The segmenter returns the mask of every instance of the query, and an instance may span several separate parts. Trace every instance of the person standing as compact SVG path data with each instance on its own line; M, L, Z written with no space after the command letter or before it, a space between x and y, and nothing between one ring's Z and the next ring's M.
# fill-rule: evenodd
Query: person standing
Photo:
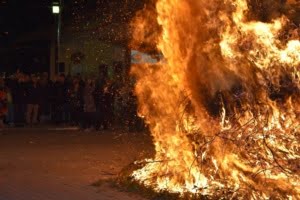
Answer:
M50 80L47 72L44 72L39 82L41 93L41 97L40 106L39 111L40 109L40 122L42 122L42 123L50 120L50 104L51 90L52 84Z
M23 73L17 72L9 87L10 87L12 94L12 98L14 101L14 124L17 126L23 126L25 122L26 104L25 92L26 86L27 84L25 80L25 76Z
M7 120L6 118L7 123L11 126L14 126L14 107L12 93L10 89L8 87L7 89L7 109L8 107Z
M27 89L26 90L27 104L26 119L26 123L29 125L36 125L38 122L39 107L40 103L41 95L40 86L39 86L37 77L34 74L31 79L31 81L28 85Z
M74 124L79 126L82 125L82 121L83 117L82 118L83 108L83 89L78 79L74 79L73 82L72 86L69 91L69 98L71 115L71 119Z
M12 89L14 88L15 82L14 77L12 76L7 79L5 84L7 92L7 105L8 111L6 120L7 122L10 126L14 126L15 122L14 108L14 104L13 93Z
M91 79L88 79L86 82L83 93L84 105L84 115L83 128L90 129L94 126L96 125L96 108L94 96L95 88L95 81Z
M1 77L0 79L0 129L1 131L4 127L4 119L7 113L7 97L5 88L4 81Z
M68 94L69 87L68 87L65 76L66 75L63 74L59 75L56 81L53 85L53 94L52 99L54 104L53 107L53 119L56 123L57 124L63 124L67 122L67 118L69 114Z
M108 74L108 66L104 65L100 65L99 68L99 75L98 79L96 83L96 87L94 93L94 101L96 105L97 119L96 129L108 129L112 118L112 95L108 92L110 92L110 80Z

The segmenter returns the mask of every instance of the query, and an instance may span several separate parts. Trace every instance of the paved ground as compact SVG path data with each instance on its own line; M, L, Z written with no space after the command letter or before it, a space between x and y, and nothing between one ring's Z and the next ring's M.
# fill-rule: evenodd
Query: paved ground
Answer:
M136 200L143 199L135 195L120 192L113 188L104 185L98 188L89 185L100 179L106 179L114 177L121 169L134 160L151 152L150 138L141 134L128 134L121 131L114 131L99 133L91 133L66 130L50 130L41 128L37 129L13 129L0 133L0 200L119 200Z

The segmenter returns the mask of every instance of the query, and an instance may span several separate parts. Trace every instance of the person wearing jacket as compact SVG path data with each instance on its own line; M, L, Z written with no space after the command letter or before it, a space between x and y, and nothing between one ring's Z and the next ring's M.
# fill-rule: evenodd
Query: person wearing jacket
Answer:
M68 93L68 97L70 105L70 109L71 117L72 122L76 124L74 125L82 125L82 117L84 104L83 95L83 88L78 79L74 79L71 87Z
M39 105L40 105L41 93L40 86L39 86L37 77L33 75L31 81L28 85L26 89L27 108L26 115L26 123L29 125L34 125L38 123Z
M69 109L68 107L69 101L68 97L69 89L66 79L65 75L64 74L60 74L54 84L52 86L52 97L51 97L53 104L53 113L52 117L56 124L63 124L67 122L67 120L69 113Z
M83 128L88 130L92 128L95 128L95 124L97 123L96 118L97 118L96 113L96 106L94 97L95 87L95 81L91 79L87 79L86 83L83 90L84 109L84 112L82 124Z
M4 127L4 119L7 113L7 95L6 90L4 85L4 81L1 77L0 80L0 129L1 131Z

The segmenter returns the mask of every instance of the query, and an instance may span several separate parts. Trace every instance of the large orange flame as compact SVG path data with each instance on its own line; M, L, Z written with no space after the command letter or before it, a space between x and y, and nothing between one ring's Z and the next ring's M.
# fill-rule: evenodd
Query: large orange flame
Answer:
M209 196L229 198L260 199L300 199L300 91L300 43L297 33L291 39L282 39L283 29L289 25L289 19L283 16L268 23L248 20L249 8L246 0L214 0L210 1L198 0L158 0L156 5L157 21L162 30L157 39L157 47L162 53L165 59L161 63L153 65L147 64L133 66L132 70L137 78L136 91L139 101L139 112L149 125L154 139L156 154L154 160L148 160L144 167L134 172L132 176L142 183L159 191L163 190L179 193L198 193Z

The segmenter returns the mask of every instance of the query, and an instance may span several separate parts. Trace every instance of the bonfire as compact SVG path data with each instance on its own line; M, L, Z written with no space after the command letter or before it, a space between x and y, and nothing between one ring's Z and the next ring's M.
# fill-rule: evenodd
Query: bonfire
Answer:
M155 190L181 194L200 194L209 198L242 199L300 199L300 46L298 31L287 16L279 14L262 22L255 14L250 1L240 0L157 0L154 9L155 23L148 18L144 18L139 15L134 22L136 40L151 38L151 47L162 54L163 59L155 64L134 65L131 72L137 77L136 92L139 103L139 113L149 126L153 139L156 153L154 158L145 160L145 166L133 172L131 176L140 183ZM144 16L147 16L147 10L143 10Z

